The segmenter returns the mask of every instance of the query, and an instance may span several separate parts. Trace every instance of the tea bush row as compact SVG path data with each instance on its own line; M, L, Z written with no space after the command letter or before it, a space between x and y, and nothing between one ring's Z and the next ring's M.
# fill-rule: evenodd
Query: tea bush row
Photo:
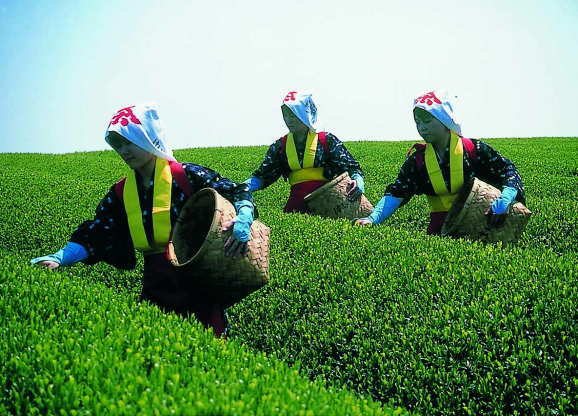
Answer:
M300 362L311 377L323 377L392 404L399 404L426 414L563 414L577 412L578 386L577 368L578 292L576 283L578 211L576 165L578 139L515 139L487 141L515 162L521 172L527 191L528 205L534 214L521 241L512 246L490 245L426 236L427 203L423 197L415 198L384 225L363 230L350 228L347 222L280 213L287 186L255 194L260 206L274 204L276 209L262 210L265 222L273 226L271 265L272 283L250 300L232 309L235 336L258 349L276 354L289 362ZM376 202L384 191L373 184L393 181L408 143L348 143L366 170L369 198Z
M299 367L290 368L278 360L249 350L236 343L217 340L194 320L161 313L156 307L135 302L135 297L116 291L72 273L53 273L28 266L25 259L12 253L0 252L0 387L0 414L31 415L49 414L68 415L163 415L174 414L209 415L313 415L326 414L377 415L406 413L399 409L395 411L383 407L378 403L339 389L327 389L322 382L312 382L298 374Z
M347 222L281 213L289 188L281 181L255 195L262 221L271 226L271 284L230 310L234 339L291 363L300 363L300 373L371 395L376 399L429 414L524 413L564 414L573 411L576 401L576 256L578 199L574 198L578 183L575 157L578 138L490 140L490 144L514 161L521 172L528 194L528 206L535 213L521 241L515 246L486 245L426 236L427 204L424 197L415 198L380 227L353 230ZM0 248L27 258L59 248L80 221L91 217L96 204L125 168L111 151L52 156L40 155L0 155L0 166L8 166L0 183L0 217L9 219L0 223ZM356 142L346 144L365 169L368 198L376 203L386 184L393 180L411 142ZM176 152L178 159L208 165L234 180L243 181L260 162L266 147L191 149ZM60 274L82 275L86 281L115 288L119 297L133 299L140 286L138 272L118 272L103 264L92 267L77 266Z
M352 229L344 222L328 221L296 215L278 222L274 235L271 271L274 280L262 292L232 309L233 337L262 351L271 352L290 363L299 362L310 377L323 377L360 392L368 392L376 399L426 414L525 414L529 413L566 414L575 409L578 387L578 320L577 259L575 255L557 256L546 250L512 248L444 239L391 228ZM286 237L282 230L290 230L292 239Z

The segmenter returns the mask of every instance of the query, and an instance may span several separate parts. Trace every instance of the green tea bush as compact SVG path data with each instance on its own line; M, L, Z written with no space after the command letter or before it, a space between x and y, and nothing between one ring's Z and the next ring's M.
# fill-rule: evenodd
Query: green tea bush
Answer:
M299 366L291 368L277 359L253 352L235 342L225 342L214 337L194 320L161 313L155 306L135 302L135 298L77 276L50 272L28 266L25 259L2 251L0 259L0 386L2 393L0 400L0 414L31 415L158 415L179 414L202 415L265 415L274 414L297 415L340 414L363 415L404 414L402 410L389 410L378 403L339 389L327 389L322 381L312 382L299 375Z
M521 240L513 245L483 244L424 235L429 215L425 198L417 196L380 227L352 228L347 221L281 213L290 188L282 180L255 195L261 220L271 227L271 283L229 310L233 333L227 349L241 343L253 349L257 358L262 352L285 361L310 379L369 395L391 407L399 406L425 414L577 414L578 393L577 300L576 274L578 233L577 164L578 138L543 138L539 139L490 139L489 143L516 164L525 183L528 206L534 213ZM0 214L1 250L21 260L0 267L16 274L32 273L25 260L60 248L77 224L91 216L99 200L126 168L111 151L52 156L31 154L1 155ZM190 335L194 323L164 316L134 303L141 284L139 271L121 272L101 264L91 267L77 266L49 275L39 271L29 285L36 288L39 279L59 276L56 280L88 294L86 302L102 316L119 304L131 310L129 322L115 317L106 325L112 332L116 325L129 332L151 313L176 333ZM366 174L367 197L376 204L386 185L394 179L412 142L351 142L346 145L359 160ZM261 161L267 147L196 149L175 151L177 159L207 165L236 181L245 180ZM54 397L54 393L38 392L33 382L26 399ZM54 350L63 348L67 323L58 338L52 339ZM38 365L32 353L20 360L32 370ZM9 312L5 320L16 321L21 312ZM12 392L2 404L6 407L16 399ZM21 331L25 338L44 331ZM119 359L118 355L105 362L108 368ZM74 327L85 330L79 316ZM208 340L207 349L221 345ZM262 414L274 413L273 407L266 407ZM106 293L106 303L96 292ZM37 295L40 304L50 301ZM8 350L2 349L2 357L9 357ZM81 365L71 360L70 369ZM98 367L102 374L113 370ZM205 334L197 328L194 337ZM105 348L95 339L95 348ZM106 397L120 397L118 392Z
M323 377L389 403L402 405L425 414L568 414L576 411L578 384L577 370L578 294L576 286L578 202L576 198L578 179L575 174L577 139L490 140L489 143L516 163L527 187L528 206L535 213L521 241L508 247L426 236L427 204L424 197L414 199L380 227L353 229L345 222L298 215L282 215L272 210L262 211L265 222L274 225L272 241L272 283L257 296L233 309L234 335L255 348L275 353L286 361L306 363L303 368L312 378ZM353 143L348 145L360 159L367 173L368 195L372 201L377 201L403 161L407 143ZM282 201L287 189L273 190ZM255 194L258 202L261 196L265 191Z
M312 221L302 216L291 223L296 239L275 242L274 281L249 303L240 304L233 309L234 336L262 351L273 352L285 361L306 363L304 370L313 378L323 376L361 392L368 392L377 399L428 414L476 414L497 413L568 412L576 402L577 321L576 256L553 256L547 252L440 239L384 227L367 230L350 229L344 224L334 224L333 231L323 227L323 220Z

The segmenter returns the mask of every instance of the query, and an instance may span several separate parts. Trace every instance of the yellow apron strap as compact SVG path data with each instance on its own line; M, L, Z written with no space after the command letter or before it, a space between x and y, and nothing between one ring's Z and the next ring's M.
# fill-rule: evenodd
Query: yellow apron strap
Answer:
M136 176L135 172L131 170L128 174L124 185L123 194L123 200L128 222L129 229L133 244L135 249L143 251L150 249L142 220L142 214L136 182Z
M443 195L448 194L448 191L444 181L440 166L437 160L434 148L432 144L427 144L425 151L425 157L426 167L434 192L438 195Z
M317 180L322 181L327 181L323 174L324 167L314 168L315 159L318 141L318 136L315 132L309 131L306 142L303 160L303 164L300 164L298 158L294 140L292 132L288 134L285 148L289 166L291 170L289 177L289 181L292 186L299 183Z
M292 133L288 133L286 143L286 152L289 166L292 171L301 169L312 168L314 164L318 141L316 132L309 131L306 142L304 155L302 165L299 161L293 135Z
M463 145L462 140L458 137L456 133L452 131L451 133L450 148L450 181L451 193L454 194L458 193L462 186L464 181L463 164Z
M169 241L171 229L170 213L172 185L172 177L170 167L168 161L157 157L155 168L154 190L152 215L154 242L157 247L164 247Z
M318 137L315 132L309 131L308 134L303 160L303 169L309 168L313 168L317 149Z
M426 145L425 154L426 169L436 196L428 196L432 211L436 212L449 210L459 191L463 185L464 178L463 173L463 144L457 133L451 132L450 143L450 184L451 194L448 190L444 181L439 164L437 160L434 148L431 144Z
M152 224L153 226L153 236L155 249L161 249L168 243L170 236L171 229L170 212L172 185L172 175L168 161L157 157L155 164L155 173L153 193ZM136 174L132 170L127 176L123 192L123 199L128 221L129 229L130 233L135 249L142 251L152 251L144 229L142 213L136 182Z
M298 170L302 168L299 162L293 135L292 133L288 133L287 136L286 144L285 148L289 166L292 171Z
M289 177L289 181L291 185L293 185L304 182L313 181L323 181L327 182L327 180L324 176L324 168L309 168L305 169L302 169L290 172Z

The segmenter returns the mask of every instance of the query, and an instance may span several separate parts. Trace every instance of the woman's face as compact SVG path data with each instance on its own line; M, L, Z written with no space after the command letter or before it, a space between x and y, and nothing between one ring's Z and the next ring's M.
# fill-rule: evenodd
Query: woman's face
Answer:
M290 132L294 133L300 133L307 132L309 129L286 105L282 105L281 107L284 121L288 128Z
M137 146L116 132L108 132L107 138L110 145L119 155L131 169L139 169L155 158L155 156Z
M449 129L428 112L420 108L415 108L413 112L417 129L421 137L428 143L436 143L444 140L449 137Z

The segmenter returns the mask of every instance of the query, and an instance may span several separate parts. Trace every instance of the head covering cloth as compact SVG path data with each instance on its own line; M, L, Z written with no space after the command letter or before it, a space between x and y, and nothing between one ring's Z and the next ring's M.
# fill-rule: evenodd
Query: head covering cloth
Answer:
M414 108L419 108L425 110L447 127L451 131L462 137L461 126L457 119L455 105L456 96L451 95L446 92L442 92L434 90L416 98L414 101Z
M295 115L304 124L312 131L317 132L319 128L319 120L317 114L317 108L312 98L312 95L308 93L303 93L295 91L290 91L283 100L282 105L286 105Z
M166 142L161 122L159 118L156 106L153 104L142 104L123 108L117 111L113 116L107 128L105 135L105 140L110 144L108 136L108 132L116 132L126 139L140 148L154 155L159 158L169 161L176 161L170 148Z
M439 92L434 90L419 97L414 100L414 109L419 108L429 113L450 130L449 155L450 177L450 189L446 184L441 171L434 148L428 143L425 148L425 164L435 195L427 195L430 206L431 212L435 214L448 212L459 193L464 181L463 170L463 144L461 138L461 127L457 119L455 111L455 102L456 96L452 96L445 92ZM433 223L434 217L440 219L436 216L432 216Z
M163 252L170 238L171 226L170 216L172 185L171 162L176 162L171 149L166 144L162 127L156 108L153 104L144 104L122 108L115 113L110 121L105 134L105 140L110 144L109 132L115 132L143 150L156 156L154 175L153 202L152 211L152 235L150 241L146 234L137 186L137 180L135 171L131 169L127 175L123 187L123 203L127 217L130 234L135 249L148 253L158 253Z

